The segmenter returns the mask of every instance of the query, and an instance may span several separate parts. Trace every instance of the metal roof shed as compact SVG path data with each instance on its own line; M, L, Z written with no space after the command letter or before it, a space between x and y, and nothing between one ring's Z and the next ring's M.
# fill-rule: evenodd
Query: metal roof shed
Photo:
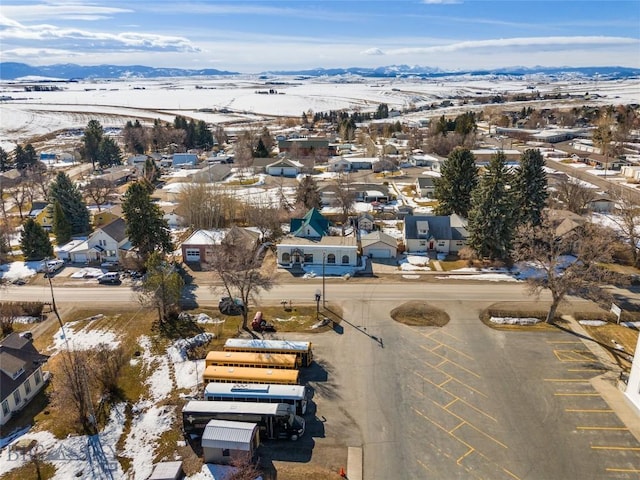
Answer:
M230 460L239 456L246 456L253 458L259 442L258 425L254 423L249 423L221 420L210 420L207 425L202 436L201 441L205 463L227 464Z

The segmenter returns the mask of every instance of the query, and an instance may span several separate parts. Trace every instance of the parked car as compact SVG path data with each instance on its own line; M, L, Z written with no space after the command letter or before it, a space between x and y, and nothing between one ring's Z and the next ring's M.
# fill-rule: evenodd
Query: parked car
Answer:
M46 262L42 265L41 269L44 273L45 277L52 276L64 267L65 263L63 260L55 259L57 260L50 260Z
M116 272L109 272L98 277L98 283L101 284L119 285L121 282L120 275Z
M220 299L218 307L221 313L225 315L241 315L245 311L246 307L243 301L237 298L234 299L230 297L224 297Z
M102 262L101 267L102 269L106 269L109 272L116 272L121 270L120 264L117 262L112 261Z

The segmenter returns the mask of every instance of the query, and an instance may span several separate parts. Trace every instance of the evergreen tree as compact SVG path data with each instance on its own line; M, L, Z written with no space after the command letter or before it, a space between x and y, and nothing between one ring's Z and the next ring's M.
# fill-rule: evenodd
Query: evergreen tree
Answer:
M59 246L65 244L71 240L71 225L69 221L66 217L61 207L60 203L56 201L53 206L53 219L52 230L56 238L56 242Z
M298 186L296 193L296 203L301 203L307 210L313 208L320 208L321 204L321 199L317 184L314 178L308 175L303 178Z
M530 223L535 226L540 224L542 217L542 213L547 201L548 196L546 172L544 171L545 161L538 149L528 149L522 154L520 162L520 168L515 175L514 184L514 195L516 202L516 208L519 224L523 224Z
M143 172L143 176L151 185L155 185L158 180L159 180L160 176L160 172L155 162L151 157L147 157L144 165Z
M197 148L210 149L213 145L213 135L204 121L201 120L196 123L195 130L195 145Z
M50 186L50 201L59 203L65 217L71 223L71 235L86 233L90 231L89 213L80 191L65 172L59 172L53 181Z
M254 152L253 151L253 156L257 158L268 158L270 155L269 151L266 147L261 137L260 139L259 137L257 146Z
M41 260L47 257L53 256L53 248L47 233L41 225L32 218L28 218L23 225L23 230L20 243L23 254L26 260Z
M8 153L1 147L0 148L0 172L8 171L11 167L11 161Z
M28 163L26 154L23 147L17 144L13 152L15 168L19 170L23 170L28 167Z
M38 163L38 156L34 148L31 143L27 143L24 149L25 159L26 168L31 169L36 167Z
M168 223L163 218L163 213L159 206L153 203L150 196L151 188L147 182L137 182L130 185L125 193L122 207L127 226L126 232L132 245L137 248L138 252L145 261L153 251L159 251L167 253L173 250Z
M491 260L508 260L515 228L512 195L510 190L511 176L507 168L505 154L500 151L491 158L486 172L482 177L477 187L472 194L472 207L469 213L469 238L468 245L482 258L487 258Z
M98 120L90 120L87 125L84 131L83 141L84 147L84 155L86 159L92 162L93 168L95 171L95 166L98 159L99 151L99 147L104 135L104 131L102 126Z
M441 177L434 179L435 189L434 195L439 203L435 210L436 215L450 215L454 213L466 218L468 217L471 206L471 196L478 183L478 174L474 156L470 150L462 148L456 148L441 165Z
M102 167L108 167L121 164L122 162L120 149L116 142L110 137L105 137L100 141L96 158L101 168Z

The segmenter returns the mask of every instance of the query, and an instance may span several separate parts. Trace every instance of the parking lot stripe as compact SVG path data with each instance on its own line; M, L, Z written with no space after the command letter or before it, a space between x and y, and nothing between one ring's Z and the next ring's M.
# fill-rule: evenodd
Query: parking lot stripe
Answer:
M554 396L600 396L600 394L598 393L554 393Z
M430 472L432 472L432 469L427 465L423 462L421 460L417 459L416 462L426 470Z
M622 431L628 431L628 427L616 427L596 426L577 426L576 429L581 430L603 430Z
M548 341L545 343L552 344L580 344L583 342L581 341Z
M457 459L456 463L459 465L460 465L461 461L470 454L474 452L475 450L472 448L470 448L466 453Z
M462 370L473 375L477 378L481 378L481 376L475 372L474 372L451 360L447 358L442 356L436 352L431 352L435 355L440 356L447 362L452 364Z
M624 473L640 473L640 469L633 469L613 468L606 468L605 470L609 472Z
M586 383L590 383L590 379L569 379L555 378L552 378L548 379L544 379L544 381L549 382L567 382Z
M591 448L593 449L604 450L609 450L628 451L640 451L640 447L636 447L614 446L593 446L592 444Z
M432 351L443 346L444 346L453 351L465 357L470 360L474 360L474 358L459 350L455 348L450 345L444 343L440 343L439 345L432 349Z
M595 360L595 356L591 352L587 350L562 350L554 349L554 354L559 361L564 362L579 362Z
M448 433L451 434L460 427L466 423L465 421L461 421L458 425L449 431Z
M565 409L565 412L578 413L612 413L615 412L611 409Z

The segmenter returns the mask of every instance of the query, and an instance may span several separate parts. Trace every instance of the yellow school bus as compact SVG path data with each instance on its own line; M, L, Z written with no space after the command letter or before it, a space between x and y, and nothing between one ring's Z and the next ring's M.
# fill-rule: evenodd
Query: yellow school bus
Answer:
M285 369L296 369L296 354L278 354L254 352L210 351L206 357L206 367L213 365L222 366L266 368Z
M225 340L224 351L251 352L277 354L295 354L297 358L297 365L307 367L313 362L312 342L302 341L273 340L251 339L243 339L233 338Z
M203 377L204 383L214 382L244 384L252 383L257 384L298 384L299 380L299 370L285 369L258 368L246 367L237 367L217 366L213 365L206 367Z

